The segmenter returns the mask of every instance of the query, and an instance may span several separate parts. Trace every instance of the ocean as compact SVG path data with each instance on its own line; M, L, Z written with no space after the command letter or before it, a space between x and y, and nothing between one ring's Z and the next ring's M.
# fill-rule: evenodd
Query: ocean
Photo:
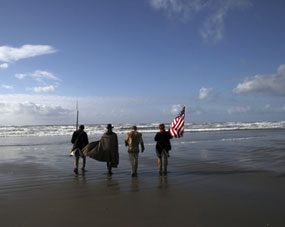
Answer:
M231 167L257 171L274 171L285 175L285 121L281 122L266 122L236 123L232 122L222 123L186 123L184 136L181 138L173 138L171 141L172 145L171 156L169 162L171 167L179 169L179 166L186 163L190 165L194 165L201 162L209 164L222 165L232 166ZM0 126L0 163L15 162L25 163L26 162L33 162L38 164L51 165L71 170L72 168L72 158L69 157L69 150L71 146L70 140L75 127L72 125L43 125L39 126ZM143 133L143 137L146 149L144 153L140 155L140 165L145 167L146 171L149 167L156 168L156 161L154 135L158 131L156 122L151 124L138 124L138 130ZM124 136L130 129L132 125L124 124L119 125L115 125L114 130L118 135L119 138L120 168L127 170L129 166L127 154L127 150L124 144ZM85 125L85 130L88 134L90 141L99 140L101 135L104 133L106 124L96 125ZM96 161L88 160L88 164Z

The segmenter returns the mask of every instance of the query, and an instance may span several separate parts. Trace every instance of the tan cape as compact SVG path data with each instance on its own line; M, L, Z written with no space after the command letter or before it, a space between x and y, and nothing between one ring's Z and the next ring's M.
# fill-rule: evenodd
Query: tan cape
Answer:
M113 132L110 134L104 133L100 140L101 141L95 141L90 143L82 149L83 154L98 161L107 162L111 163L112 167L116 167L119 163L118 141L117 134Z

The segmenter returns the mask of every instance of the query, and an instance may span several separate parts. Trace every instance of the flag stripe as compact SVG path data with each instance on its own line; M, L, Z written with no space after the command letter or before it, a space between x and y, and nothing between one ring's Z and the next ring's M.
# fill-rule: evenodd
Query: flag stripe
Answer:
M184 125L185 111L185 107L183 107L179 114L174 119L171 124L170 131L170 133L171 135L179 138L179 137L183 136L184 130Z

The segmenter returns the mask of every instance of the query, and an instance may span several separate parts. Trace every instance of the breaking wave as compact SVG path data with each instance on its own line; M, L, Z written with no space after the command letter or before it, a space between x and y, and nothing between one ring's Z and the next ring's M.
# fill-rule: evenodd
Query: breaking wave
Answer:
M245 130L268 129L285 129L285 121L281 121L279 122L236 122L214 123L185 123L184 129L186 133L189 132L207 132L224 131ZM70 136L75 129L75 125L38 125L36 126L0 126L0 137L21 136ZM101 134L105 132L106 124L97 124L91 125L85 125L86 131L89 135ZM138 130L143 133L154 133L158 131L158 123L151 123L149 124L137 124ZM119 124L114 126L114 132L120 134L124 134L130 131L132 124ZM166 128L168 128L170 124L166 124Z

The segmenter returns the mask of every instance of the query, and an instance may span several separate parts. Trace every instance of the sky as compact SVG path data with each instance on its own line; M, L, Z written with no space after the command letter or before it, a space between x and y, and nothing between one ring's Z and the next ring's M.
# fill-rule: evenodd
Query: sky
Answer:
M0 0L0 125L59 124L74 124L76 117L76 102L78 101L80 124L99 124L104 123L123 124L171 122L184 104L186 107L186 122L220 122L237 121L244 122L267 121L285 121L285 107L285 16L284 12L285 2L280 0L96 0Z

